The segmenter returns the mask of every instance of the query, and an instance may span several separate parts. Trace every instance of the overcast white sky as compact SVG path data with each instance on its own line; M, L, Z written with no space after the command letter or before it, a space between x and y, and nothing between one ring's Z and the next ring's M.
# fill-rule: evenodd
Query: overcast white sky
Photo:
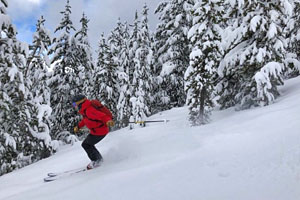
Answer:
M101 34L103 32L107 35L116 25L118 18L121 18L121 22L127 21L130 25L133 21L136 9L140 13L145 2L149 8L149 20L150 28L154 30L158 22L157 17L154 13L154 11L161 0L70 0L70 4L72 8L72 13L71 18L76 29L80 28L79 21L84 11L90 20L89 25L89 31L90 41L92 44L94 51L97 46L98 41ZM17 26L18 34L18 39L30 43L32 39L32 34L35 30L35 25L39 17L43 15L46 20L45 26L53 33L62 18L60 11L64 10L67 0L8 0L9 5L8 12L13 22Z

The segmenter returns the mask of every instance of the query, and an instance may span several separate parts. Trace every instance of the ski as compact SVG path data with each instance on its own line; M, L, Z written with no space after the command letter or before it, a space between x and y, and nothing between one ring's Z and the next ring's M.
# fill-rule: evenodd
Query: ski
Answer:
M59 176L59 175L71 173L83 170L84 169L86 168L76 168L78 169L74 169L61 172L51 172L47 174L47 176L54 177L55 176Z
M44 178L44 182L49 182L54 181L63 177L69 176L82 172L87 171L86 167L84 168L82 168L70 170L62 172L52 173L52 172L47 174L47 177Z

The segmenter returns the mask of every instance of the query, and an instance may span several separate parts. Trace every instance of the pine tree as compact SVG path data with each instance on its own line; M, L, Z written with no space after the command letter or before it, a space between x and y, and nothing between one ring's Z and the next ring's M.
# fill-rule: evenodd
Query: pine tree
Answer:
M295 9L294 14L295 20L294 33L292 43L293 41L294 48L294 52L296 53L298 61L300 62L300 3L299 1L295 1ZM300 66L298 66L298 73L299 75L300 67Z
M158 59L159 62L157 64L160 69L159 75L163 81L159 86L163 89L162 93L166 93L169 97L170 102L167 104L170 106L182 106L185 104L186 96L184 89L184 73L189 65L189 55L191 51L190 44L187 35L188 31L191 27L190 10L194 2L191 0L173 0L160 3L155 12L159 17L160 22L157 27L155 35L155 39ZM164 94L161 98L165 98Z
M79 74L80 79L84 82L80 83L82 84L81 89L86 96L91 96L94 89L93 87L94 83L94 68L95 68L92 56L92 49L90 45L88 34L88 23L89 21L84 13L83 13L82 17L80 20L81 24L81 28L75 35L75 39L76 51L75 55L77 55L77 61L76 65L78 66Z
M138 15L138 13L136 10L135 14L134 21L132 25L130 25L132 28L130 33L129 44L129 66L131 66L129 69L129 79L130 85L132 85L134 69L135 69L135 62L134 60L137 48L138 48L138 33L140 29L140 23ZM132 91L132 87L130 90Z
M119 60L119 59L122 49L121 49L123 45L124 41L124 26L121 22L119 18L117 24L116 28L115 28L111 33L108 37L108 43L111 49L111 53L113 54L114 59L117 66L121 66L121 62L123 61Z
M55 139L59 139L66 142L74 142L74 138L69 132L73 127L76 121L78 121L78 116L75 112L71 101L73 95L81 93L82 86L82 82L81 78L79 74L80 70L78 66L78 58L76 54L77 50L77 46L76 41L71 34L71 30L76 31L70 18L71 12L71 7L68 0L64 10L60 13L64 16L55 31L59 36L54 38L52 47L49 52L52 58L50 63L54 66L53 69L53 73L52 77L50 81L51 95L51 104L53 111L51 116L53 125L52 128L52 134Z
M160 75L161 69L161 65L159 61L159 57L156 43L155 42L155 34L151 34L151 39L150 37L151 45L151 50L153 53L152 57L150 61L150 72L152 76L152 84L150 108L151 108L151 113L154 114L167 109L171 107L169 103L170 103L170 98L165 89L166 88L165 84L166 82Z
M50 133L51 123L49 118L50 118L52 110L50 106L50 89L47 84L47 81L49 77L48 68L50 65L48 55L47 56L48 49L51 44L51 39L49 31L44 27L45 20L42 16L38 21L36 27L36 31L33 36L33 43L30 47L30 51L27 63L27 66L25 76L26 84L25 84L31 93L27 97L27 102L26 107L28 111L28 116L27 114L28 122L26 124L32 136L42 141L43 142L35 142L35 143L28 141L28 146L34 154L33 159L38 160L46 157L50 155L55 148L55 143L51 140Z
M150 95L152 78L150 72L150 66L149 62L151 59L152 53L150 43L150 36L148 24L148 8L146 4L145 4L142 11L142 18L141 25L140 29L134 29L132 36L132 38L136 38L135 44L137 48L136 48L134 60L135 68L133 73L132 86L132 96L130 100L132 105L132 116L135 121L140 121L145 119L150 113L149 107L150 103ZM134 24L137 26L133 28L137 28L139 24Z
M286 73L285 73L287 77L295 77L300 75L300 2L298 1L294 1L294 10L293 14L286 22L287 25L285 29L287 31L287 35L288 49L289 54L287 54L286 63L287 61L288 68Z
M138 46L138 34L140 27L140 23L138 15L138 13L136 10L134 19L133 24L130 25L132 28L129 35L129 39L128 43L129 49L129 67L127 71L129 85L128 89L130 105L129 103L129 112L130 114L129 121L132 121L131 122L135 120L133 114L133 104L131 103L131 99L134 95L134 88L136 87L134 83L133 82L134 78L135 62L135 57ZM130 128L133 128L133 125L131 125Z
M228 37L224 39L227 53L219 69L221 79L218 86L221 96L219 103L222 105L226 104L225 101L230 98L234 99L233 105L238 105L241 110L252 106L265 105L272 103L279 94L277 87L283 84L282 73L285 69L283 62L285 58L286 52L285 34L283 30L283 25L285 21L292 13L291 9L292 5L289 0L271 1L266 2L256 1L246 1L241 0L237 1L229 1L229 5L227 11L227 15L230 20L229 27L226 32ZM238 89L234 91L228 87Z
M118 34L122 39L120 42L119 47L120 51L118 56L119 64L117 72L117 79L119 94L117 106L117 120L118 124L117 124L120 128L122 127L126 127L128 124L130 116L130 98L131 94L129 88L130 88L129 75L130 66L129 45L129 31L127 23L124 24L120 26L119 21L118 23L118 27L120 27L120 33Z
M118 93L118 89L116 88L117 84L117 79L116 74L117 66L113 58L113 55L105 37L104 38L104 34L102 34L100 39L98 53L98 57L95 74L96 78L95 79L95 91L93 96L97 97L102 103L104 105L111 111L114 117L117 116L117 109Z
M193 26L189 32L189 37L193 46L193 50L190 56L190 65L186 73L187 104L189 105L190 113L190 120L193 125L201 125L209 122L210 111L213 106L214 83L216 76L216 70L221 60L222 55L221 42L221 35L222 30L220 26L223 15L223 0L212 1L208 0L203 0L195 4L193 10Z
M115 127L118 128L122 126L122 123L120 117L122 118L124 117L123 112L124 108L119 106L119 100L120 98L124 98L124 94L121 90L121 89L126 82L126 75L123 68L122 69L122 64L123 60L121 58L121 53L123 50L124 44L123 46L124 40L123 35L124 29L124 25L122 24L120 19L118 19L117 24L117 26L112 30L107 39L107 43L109 47L114 67L113 74L114 72L115 81L115 85L113 85L114 91L116 91L117 92L113 95L115 99L113 100L115 104L111 106L116 106L112 109L114 109L115 116L114 114L115 119Z
M28 164L32 161L32 157L36 155L32 150L30 143L38 145L39 141L30 134L27 125L28 120L27 99L30 93L24 82L24 71L28 55L28 45L20 42L16 38L17 31L6 12L8 4L6 0L1 0L0 4L0 78L1 82L0 87L0 107L1 111L0 118L0 175L21 167Z

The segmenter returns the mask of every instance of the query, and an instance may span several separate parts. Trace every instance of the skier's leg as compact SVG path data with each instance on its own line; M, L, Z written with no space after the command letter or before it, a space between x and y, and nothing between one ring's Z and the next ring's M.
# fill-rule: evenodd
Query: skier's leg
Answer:
M98 136L89 134L84 141L83 140L82 146L86 152L91 161L102 160L102 156L98 150L96 149L95 144L96 144L102 140L105 136L106 135L100 136Z

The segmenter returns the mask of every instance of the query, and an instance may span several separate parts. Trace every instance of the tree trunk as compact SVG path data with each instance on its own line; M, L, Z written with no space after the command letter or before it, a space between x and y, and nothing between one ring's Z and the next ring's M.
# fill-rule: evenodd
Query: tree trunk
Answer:
M200 93L200 101L199 116L200 124L205 124L204 114L205 104L206 92L206 88L203 86Z

